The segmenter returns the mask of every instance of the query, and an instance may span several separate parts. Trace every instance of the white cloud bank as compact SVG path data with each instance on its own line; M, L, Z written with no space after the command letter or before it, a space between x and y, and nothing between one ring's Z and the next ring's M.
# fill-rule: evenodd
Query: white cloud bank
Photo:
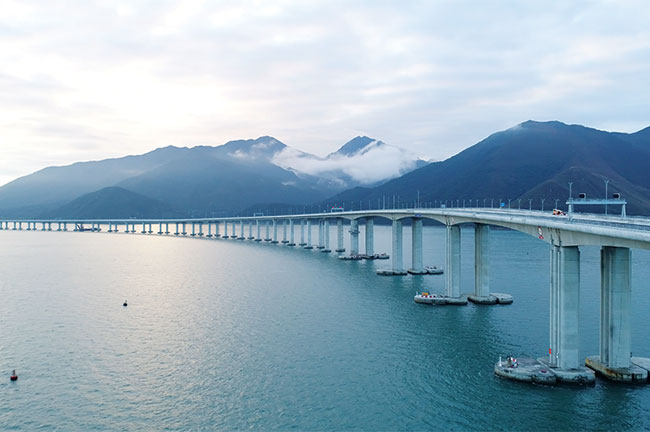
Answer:
M418 157L407 151L399 148L375 141L370 143L361 151L349 156L337 154L330 155L326 158L319 158L289 147L274 155L272 162L282 167L294 170L315 176L333 179L340 179L342 175L349 176L353 181L366 185L393 178L412 170L416 167Z

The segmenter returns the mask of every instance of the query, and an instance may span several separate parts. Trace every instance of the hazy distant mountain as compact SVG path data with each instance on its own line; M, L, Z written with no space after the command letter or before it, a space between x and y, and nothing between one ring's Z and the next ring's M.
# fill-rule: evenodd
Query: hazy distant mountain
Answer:
M556 197L561 204L568 196L568 182L573 181L573 194L584 192L590 197L603 197L605 193L604 178L610 179L609 192L620 192L629 202L628 213L650 214L650 127L633 134L606 132L577 125L567 125L558 121L548 122L527 121L508 130L496 133L453 157L441 162L432 163L374 188L356 188L331 197L326 202L345 203L369 203L376 205L386 199L392 204L393 195L403 204L415 201L419 190L420 202L431 203L447 200L478 200L483 206L483 199L512 200L511 206L519 206L518 198L522 200L522 207L528 207L528 199L533 199L533 208L541 208L541 198L545 198L545 209L553 208ZM595 211L593 207L578 210Z
M202 146L191 148L166 147L141 155L90 162L80 162L68 166L47 168L16 180L0 188L0 217L19 217L28 218L57 214L61 207L80 196L111 186L117 186L155 200L194 216L231 214L258 203L279 202L295 205L319 201L350 186L364 183L363 173L371 170L376 177L380 170L363 167L358 176L345 167L357 165L359 151L368 153L372 148L386 146L366 137L368 142L346 157L344 153L329 157L327 173L312 172L299 163L295 165L278 162L278 155L294 154L316 163L324 161L315 156L292 149L274 138L266 136L257 139L232 141L220 146ZM404 151L386 145L389 153L373 153L375 158L384 158L393 165L396 159L391 153ZM407 168L391 169L380 175L381 180L395 177L403 170L417 165L410 163ZM110 198L104 194L99 197Z
M95 192L86 194L57 209L48 212L43 216L48 218L71 219L125 218L168 218L179 217L183 214L167 204L118 187L107 187Z

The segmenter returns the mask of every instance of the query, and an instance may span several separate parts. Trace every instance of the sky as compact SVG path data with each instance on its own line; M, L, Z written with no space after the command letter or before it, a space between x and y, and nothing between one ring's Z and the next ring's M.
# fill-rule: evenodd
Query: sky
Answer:
M647 1L439 1L435 0L217 1L60 1L0 0L0 185L47 166L144 153L162 146L220 145L228 141L268 135L302 151L324 157L357 135L365 135L405 149L426 159L444 160L495 132L528 120L557 120L611 131L633 132L650 125L650 8Z

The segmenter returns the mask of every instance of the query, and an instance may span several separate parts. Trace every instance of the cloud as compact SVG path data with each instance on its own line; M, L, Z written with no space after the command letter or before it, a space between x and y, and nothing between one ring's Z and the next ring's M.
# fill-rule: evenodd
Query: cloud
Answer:
M370 184L396 177L415 168L418 160L416 156L402 149L381 143L375 142L369 144L361 151L350 156L335 154L325 158L318 158L289 147L275 154L272 161L279 166L311 175L333 179L340 179L342 174L361 184Z

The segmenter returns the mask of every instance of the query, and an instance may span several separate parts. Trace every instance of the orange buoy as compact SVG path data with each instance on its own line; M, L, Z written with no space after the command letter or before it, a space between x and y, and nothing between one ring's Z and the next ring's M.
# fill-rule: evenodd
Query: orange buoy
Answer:
M11 377L10 375L10 379L11 381L15 381L19 378L18 377L15 370L13 370Z

